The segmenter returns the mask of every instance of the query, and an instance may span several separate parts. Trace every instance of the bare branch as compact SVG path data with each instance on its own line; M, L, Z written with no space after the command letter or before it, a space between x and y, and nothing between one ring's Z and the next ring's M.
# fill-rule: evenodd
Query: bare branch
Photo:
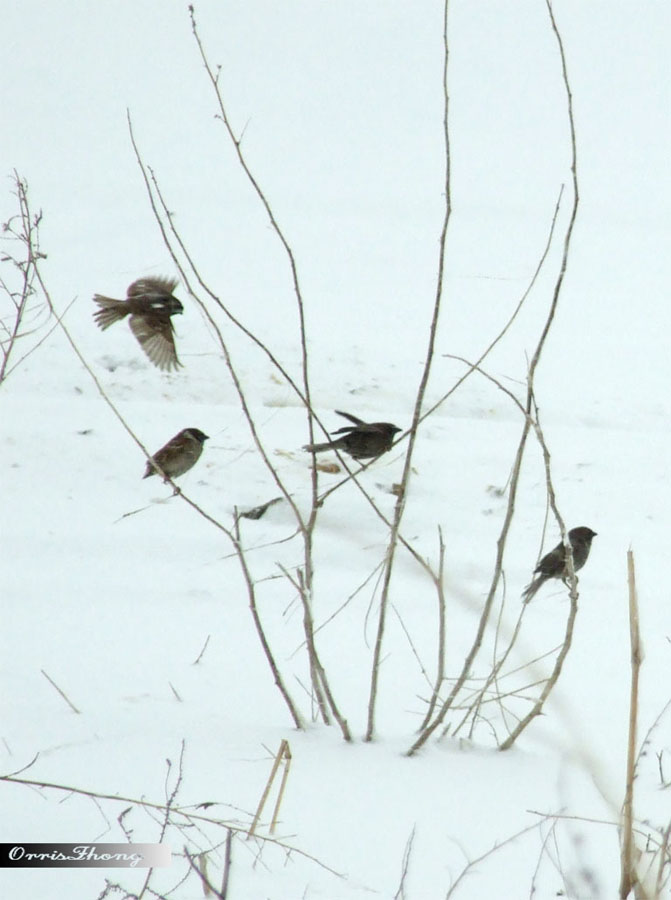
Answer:
M445 0L443 26L443 135L445 166L444 187L445 205L439 243L435 293L426 354L421 377L416 396L400 488L390 532L383 576L376 638L373 656L365 741L372 741L374 737L379 674L392 575L401 522L403 516L412 467L412 459L427 386L432 367L443 293L443 282L448 231L452 208L451 197L451 158L450 147L448 69L449 58L448 25L449 0Z
M572 99L566 66L562 41L553 16L549 0L546 0L552 28L556 38L560 56L563 82L566 93L571 152L571 166L573 189L573 201L565 234L559 273L556 278L551 301L546 319L529 366L526 402L524 407L525 419L513 466L505 518L497 543L497 552L492 580L472 646L466 656L461 672L445 702L431 724L426 726L408 752L412 756L442 723L470 672L481 645L501 576L506 543L514 513L521 468L529 432L532 426L532 414L535 410L534 391L534 377L549 333L554 321L566 269L579 202L576 155L576 143ZM568 651L577 607L577 581L572 570L572 558L569 552L569 562L572 603L572 608L567 625L566 641L558 658L554 673L554 679L558 678L565 656ZM500 749L511 746L515 739L542 707L542 701L518 726ZM562 538L566 544L566 531L555 502L553 510L561 531ZM551 488L548 452L543 440L546 480ZM554 683L551 679L546 686L549 693ZM541 440L542 434L537 429L537 435Z

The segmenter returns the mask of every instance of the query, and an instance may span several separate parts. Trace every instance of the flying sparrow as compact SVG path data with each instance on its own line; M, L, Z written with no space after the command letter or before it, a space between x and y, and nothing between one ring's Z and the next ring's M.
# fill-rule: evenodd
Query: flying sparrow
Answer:
M542 558L533 573L538 575L525 589L523 593L524 603L529 602L544 583L551 578L560 578L566 583L568 575L565 545L561 541L557 546ZM571 529L568 533L568 537L572 550L573 566L575 573L582 568L586 562L589 554L592 540L596 533L587 527L582 526Z
M201 455L204 442L209 437L197 428L186 428L181 431L169 441L148 460L143 478L147 478L156 474L168 476L173 479L185 473L195 464Z
M127 299L123 301L96 294L92 298L101 307L93 315L99 327L104 330L130 314L129 326L143 350L152 363L162 370L177 369L181 364L178 359L174 339L174 330L171 320L172 315L184 313L182 303L171 294L178 282L172 279L160 277L145 277L137 280L130 285L127 291Z
M347 453L355 459L368 459L377 458L391 449L395 434L403 430L393 424L385 422L367 423L354 415L336 410L336 413L354 423L354 425L344 426L331 433L344 435L340 438L322 443L305 445L302 449L314 453L318 453L329 449L342 450Z

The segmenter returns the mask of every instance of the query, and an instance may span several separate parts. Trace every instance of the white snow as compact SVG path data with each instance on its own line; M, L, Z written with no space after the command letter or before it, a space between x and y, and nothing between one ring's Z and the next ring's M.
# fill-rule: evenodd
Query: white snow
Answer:
M495 749L507 733L499 704L489 703L474 732L431 739L415 757L406 758L427 705L436 666L437 600L429 578L402 547L397 550L383 655L375 742L363 742L387 528L352 484L337 490L321 508L316 531L314 609L318 649L354 741L313 719L298 593L281 572L304 563L292 512L285 501L240 526L262 619L286 683L309 727L296 731L259 646L238 561L226 536L155 479L142 481L145 460L57 328L0 387L2 674L1 774L29 767L20 777L126 799L120 802L0 781L2 842L126 842L118 815L136 842L159 842L163 815L129 801L166 803L185 745L178 805L237 826L228 898L444 898L469 861L474 864L451 896L462 898L614 898L619 882L618 820L624 795L630 676L626 551L635 550L645 660L641 676L639 744L669 701L669 606L665 578L671 508L668 483L670 230L668 4L554 2L575 105L580 205L558 312L538 369L536 393L563 519L599 532L583 571L574 641L556 690L510 752ZM227 140L191 31L187 5L162 2L45 4L27 0L3 9L0 79L4 126L0 152L2 222L16 213L12 169L27 180L34 211L42 208L43 277L66 325L108 396L151 452L183 427L197 426L211 436L199 463L178 482L186 495L230 529L234 513L278 496L278 488L256 450L215 336L182 284L176 291L186 310L175 322L182 371L166 376L148 363L125 323L101 333L92 320L94 292L118 297L142 274L178 276L154 220L128 134L127 109L143 159L157 173L168 207L206 282L300 382L298 320L287 259ZM204 2L196 4L197 23L244 153L293 249L305 302L313 405L328 429L342 425L335 409L408 427L428 341L444 202L441 3ZM475 360L506 323L534 275L562 184L565 191L549 258L516 321L482 366L519 397L557 277L571 200L569 132L560 60L544 2L450 2L449 66L452 214L448 236L443 306L426 406L436 403L466 370L445 353ZM436 566L439 526L445 541L448 679L460 672L489 589L522 417L508 398L474 373L420 428L401 533ZM267 453L302 513L310 507L306 412L262 353L218 316ZM511 634L540 545L546 501L542 458L531 436L505 562L505 599L498 647ZM552 661L539 658L562 642L569 605L567 590L555 581L530 604L500 690L518 689L548 675ZM147 870L0 869L3 897L96 898L109 880L123 886L108 896L138 895ZM214 847L207 871L220 884L225 830L202 821L198 828L167 829L173 866L153 873L146 896L200 897L203 889L182 855ZM640 845L668 826L669 716L662 713L641 759L634 794ZM275 838L296 850L245 838L281 740L290 742L292 761ZM391 519L407 441L376 462L360 480ZM490 672L502 587L472 678ZM404 891L399 890L405 848L414 830ZM274 790L258 833L268 838ZM560 539L551 520L544 549ZM80 711L73 713L43 671ZM320 474L321 490L342 476Z

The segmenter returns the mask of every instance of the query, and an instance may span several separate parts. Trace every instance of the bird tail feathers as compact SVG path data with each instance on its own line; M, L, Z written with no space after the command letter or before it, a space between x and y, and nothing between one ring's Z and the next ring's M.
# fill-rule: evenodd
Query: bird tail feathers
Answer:
M547 579L547 575L541 574L530 582L524 590L522 595L524 603L528 603L534 596Z
M129 312L127 304L122 301L96 294L93 299L101 307L94 314L94 318L99 327L104 330L125 317Z
M333 448L333 442L323 442L325 443L313 444L304 445L303 449L304 451L316 453L324 451Z

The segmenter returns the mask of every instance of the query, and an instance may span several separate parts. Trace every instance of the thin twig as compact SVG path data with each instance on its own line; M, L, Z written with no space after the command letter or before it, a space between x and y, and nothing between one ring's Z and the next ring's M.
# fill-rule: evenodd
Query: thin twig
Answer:
M394 900L405 900L405 885L409 869L409 864L417 826L413 826L412 830L406 844L403 855L399 886L394 896Z
M535 823L522 829L510 836L479 856L469 861L457 878L454 880L445 896L445 900L449 900L454 894L457 888L461 882L472 870L486 859L530 832L536 830L540 827L540 823Z
M134 798L115 794L108 794L95 791L38 780L32 780L19 778L9 775L0 775L0 782L7 782L39 788L56 790L62 793L85 796L95 800L105 800L135 805L146 810L165 811L167 805L152 802L145 799ZM249 828L192 812L187 808L173 807L173 813L184 818L186 824L203 823L226 828L240 835L246 835ZM315 863L321 868L339 878L345 878L344 874L337 871L324 863L314 856L296 847L291 846L275 838L256 834L255 839L276 846L287 853L295 853L308 860Z
M43 323L29 329L27 321L28 314L35 312L30 306L31 299L35 296L35 267L37 260L45 258L39 247L39 226L42 216L41 210L36 216L31 215L27 203L27 182L23 181L15 169L13 175L16 196L19 204L19 212L3 225L3 232L8 236L7 240L19 242L26 258L19 258L11 253L3 253L1 262L10 262L19 273L20 285L18 290L13 290L5 280L0 277L0 289L10 299L13 309L10 326L1 319L0 324L7 337L0 342L0 386L8 377L26 358L32 354L53 331L53 327L17 361L10 367L10 358L20 339L24 339L42 327ZM47 305L47 320L52 314L51 308ZM19 223L17 228L13 223L16 218Z
M72 710L74 712L77 714L81 714L81 712L70 700L65 693L46 672L46 671L42 669L40 670L43 675L50 683L61 696Z
M435 583L438 605L438 640L436 674L432 693L424 719L418 730L422 731L431 720L436 706L443 683L445 675L446 614L446 605L443 582L445 557L445 545L441 528L438 529L439 549L439 561L437 577Z
M171 822L171 813L177 796L182 783L184 758L186 743L184 738L181 743L176 782L172 790L168 795L168 780L172 767L172 763L170 759L166 760L166 790L167 800L163 815L158 843L162 843L165 839L166 833ZM149 887L149 883L153 873L153 869L149 868L146 875L145 880L138 896L138 900L142 900Z
M192 665L198 665L201 661L204 655L210 640L211 636L208 634L204 644L198 656Z

